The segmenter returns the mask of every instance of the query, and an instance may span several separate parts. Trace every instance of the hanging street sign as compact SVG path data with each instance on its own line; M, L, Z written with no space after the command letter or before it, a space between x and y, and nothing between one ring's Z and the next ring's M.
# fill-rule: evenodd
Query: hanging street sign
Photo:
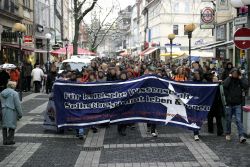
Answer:
M250 47L250 29L248 28L241 28L237 30L234 35L234 44L235 44L237 48L245 50L245 49L249 49Z
M245 17L239 17L235 18L234 22L235 26L238 25L240 25L247 24L248 20L247 16L243 16Z
M201 19L200 28L203 29L214 29L215 27L215 18L214 9L211 8L211 7L207 7L202 10L201 11Z

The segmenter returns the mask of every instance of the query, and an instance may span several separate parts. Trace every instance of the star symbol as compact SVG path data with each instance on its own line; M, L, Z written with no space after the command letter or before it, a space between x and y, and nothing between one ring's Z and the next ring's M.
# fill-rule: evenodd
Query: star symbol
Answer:
M182 118L188 123L189 123L187 116L187 111L184 105L185 104L187 104L192 98L192 96L189 97L189 99L179 98L178 95L175 90L171 83L169 83L169 85L168 89L172 91L172 93L167 96L166 96L161 99L164 99L166 101L172 101L172 103L160 103L163 105L167 108L167 112L165 124L167 124L177 115L178 115ZM174 103L178 100L178 104Z

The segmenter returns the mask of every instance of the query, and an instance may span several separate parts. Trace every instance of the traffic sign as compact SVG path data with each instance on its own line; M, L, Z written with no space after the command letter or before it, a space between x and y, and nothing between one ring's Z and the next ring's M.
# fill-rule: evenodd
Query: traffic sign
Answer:
M250 29L248 28L241 28L237 30L234 35L234 44L235 44L237 48L242 49L249 49L250 47Z

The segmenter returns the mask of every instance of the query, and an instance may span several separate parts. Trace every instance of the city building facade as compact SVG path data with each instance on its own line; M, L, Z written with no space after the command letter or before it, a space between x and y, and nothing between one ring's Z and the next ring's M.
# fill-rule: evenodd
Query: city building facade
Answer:
M12 63L18 63L18 57L19 55L21 60L29 59L29 58L32 53L34 49L34 46L32 42L33 38L33 0L1 0L0 3L0 16L1 20L0 25L0 64L7 62ZM24 38L28 38L32 40L31 41L26 42L26 40L22 40L22 54L20 54L19 49L19 44L18 35L13 33L11 33L14 25L16 23L21 23L25 25L27 29L25 33L23 34Z

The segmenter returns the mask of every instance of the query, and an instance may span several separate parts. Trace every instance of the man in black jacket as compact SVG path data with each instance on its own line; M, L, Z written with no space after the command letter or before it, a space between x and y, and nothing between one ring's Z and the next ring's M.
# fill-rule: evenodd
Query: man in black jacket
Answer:
M235 68L233 68L230 73L229 75L223 83L225 96L226 98L226 106L225 110L226 120L226 140L231 140L230 133L231 135L231 126L232 116L235 115L236 121L240 142L242 143L246 142L246 138L244 137L244 133L243 126L241 122L241 117L242 111L241 106L243 98L242 97L243 90L248 88L248 85L247 80L243 79L239 70Z

